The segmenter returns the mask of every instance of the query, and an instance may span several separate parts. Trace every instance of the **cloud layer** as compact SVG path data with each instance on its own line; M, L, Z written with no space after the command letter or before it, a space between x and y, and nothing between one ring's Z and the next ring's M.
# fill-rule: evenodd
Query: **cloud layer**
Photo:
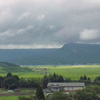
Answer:
M100 43L100 1L98 0L82 0L84 1L76 0L28 0L11 0L7 1L3 0L0 0L0 48L45 48L50 47L50 48L54 47L58 47L66 43L73 42L92 43Z

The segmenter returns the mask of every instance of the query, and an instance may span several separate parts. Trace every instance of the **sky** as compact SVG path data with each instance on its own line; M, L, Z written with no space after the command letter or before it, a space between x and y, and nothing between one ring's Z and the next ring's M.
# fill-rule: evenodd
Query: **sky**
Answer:
M40 48L58 48L62 46L67 43L81 43L100 44L100 0L0 0L0 49L21 49Z

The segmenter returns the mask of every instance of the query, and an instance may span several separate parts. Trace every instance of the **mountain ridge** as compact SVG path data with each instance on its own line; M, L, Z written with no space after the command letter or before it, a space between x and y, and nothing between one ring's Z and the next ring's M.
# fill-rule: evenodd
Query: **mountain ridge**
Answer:
M0 61L10 62L13 63L20 65L57 65L64 64L62 65L69 64L71 65L76 64L98 64L100 63L99 58L100 60L100 45L96 44L88 44L72 43L67 43L69 44L65 44L62 48L46 49L21 49L5 50L0 50Z

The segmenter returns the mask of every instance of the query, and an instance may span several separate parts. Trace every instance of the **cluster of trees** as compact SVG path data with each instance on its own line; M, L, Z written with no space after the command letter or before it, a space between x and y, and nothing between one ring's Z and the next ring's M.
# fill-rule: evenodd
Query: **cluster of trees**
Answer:
M89 85L91 83L91 79L85 75L83 76L81 76L79 81L84 82L85 82L86 85Z
M4 77L1 76L0 79L0 87L2 88L11 89L18 88L19 84L19 77L17 75L13 75L10 73L9 73Z
M100 100L100 97L97 95L100 94L100 86L99 85L95 85L93 86L88 86L85 88L81 90L78 90L74 93L66 94L62 92L54 92L52 95L51 99L50 98L49 96L49 99L46 100L50 100Z
M81 75L80 80L85 81L89 80L90 82L90 78L85 75L83 76L82 77Z
M23 88L30 88L37 87L38 82L39 84L39 79L30 79L20 78L16 75L11 75L13 74L9 73L4 77L0 76L0 88L10 89Z
M100 100L99 95L98 97L98 93L100 96L100 86L98 85L91 85L93 86L88 86L85 88L81 90L79 90L75 93L74 98L76 100Z
M99 76L95 78L94 83L95 84L96 84L100 85L100 76Z
M46 88L49 81L50 82L64 82L64 80L63 76L59 75L58 75L54 73L53 75L47 75L49 76L45 75L42 80L43 88Z
M91 82L91 79L85 75L83 76L81 76L79 81L84 82L85 82L86 85L95 84L100 85L100 76L96 77L93 82L92 80Z

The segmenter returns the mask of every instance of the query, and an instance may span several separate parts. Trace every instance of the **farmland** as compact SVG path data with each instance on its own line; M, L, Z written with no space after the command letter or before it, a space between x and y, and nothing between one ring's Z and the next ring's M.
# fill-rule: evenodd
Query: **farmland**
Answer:
M55 66L35 66L31 65L33 66L23 66L23 68L27 67L28 68L32 70L33 71L28 72L30 71L22 72L16 72L11 74L18 75L21 79L22 77L25 78L41 78L46 74L51 74L55 73L59 75L61 75L65 78L71 78L73 80L78 80L80 77L81 76L87 75L86 76L91 78L91 80L92 80L96 79L94 78L100 75L100 65L84 65L70 66L65 65ZM8 73L3 72L1 74L0 72L0 76L4 76Z
M21 78L42 78L45 74L49 75L50 74L57 73L55 74L61 75L65 78L69 78L73 80L79 80L80 76L82 76L86 75L86 76L91 78L92 81L93 79L94 81L95 77L100 76L100 65L81 65L73 66L75 65L71 66L64 65L54 66L35 66L31 65L33 66L21 66L24 70L24 68L29 70L26 71L25 69L25 72L19 72L21 71L17 72L19 71L16 72L16 71L11 74L16 75L17 75ZM1 93L0 100L18 100L18 97L21 96L26 95L26 96L28 95L29 96L34 94L35 92L33 91L34 89L33 90L29 89L30 90L26 89L21 89L21 92L17 93L6 94L6 97L5 95L4 97L5 94L2 94L2 90L0 90L0 95ZM0 69L0 76L5 76L7 73L1 66ZM16 70L16 69L17 68L13 69Z

